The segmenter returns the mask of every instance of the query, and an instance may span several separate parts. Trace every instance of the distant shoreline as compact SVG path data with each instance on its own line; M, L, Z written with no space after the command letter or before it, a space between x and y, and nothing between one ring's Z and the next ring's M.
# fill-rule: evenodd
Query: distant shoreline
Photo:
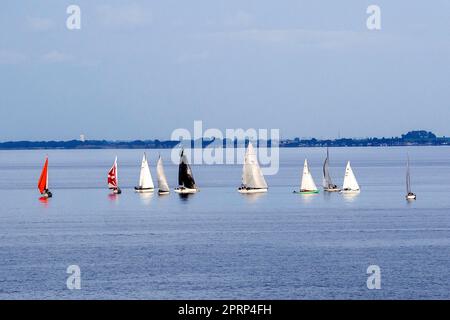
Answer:
M371 138L357 139L349 138L329 139L321 140L313 138L309 139L303 139L297 138L280 140L278 144L279 148L325 147L389 147L412 146L450 146L450 138L446 137L438 137L431 132L422 130L418 131L412 131L399 137L385 138ZM96 140L72 140L68 141L12 141L0 143L0 150L37 150L60 149L65 150L88 149L170 149L180 145L181 141L165 140L167 141L152 140L117 141ZM181 142L185 146L205 148L209 146L213 146L227 148L234 148L242 146L244 142L211 139L209 140L200 140L196 141L190 140ZM260 140L258 145L272 147L272 140L264 141Z

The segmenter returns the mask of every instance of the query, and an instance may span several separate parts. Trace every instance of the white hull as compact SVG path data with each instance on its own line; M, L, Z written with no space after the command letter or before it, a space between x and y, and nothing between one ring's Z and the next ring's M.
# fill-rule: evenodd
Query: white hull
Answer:
M324 188L324 191L327 192L341 192L341 189L337 188Z
M177 193L182 194L191 194L196 193L200 190L196 189L182 188L176 188L173 190Z
M268 188L251 189L239 188L238 191L239 193L244 194L249 194L262 193L266 193L268 190Z
M170 191L163 191L159 190L158 193L160 195L166 195L170 193Z
M347 194L359 194L360 192L360 190L341 190L340 193Z
M416 195L414 194L412 195L407 195L406 198L408 200L416 200Z
M154 188L135 188L135 192L138 193L152 193L154 192Z

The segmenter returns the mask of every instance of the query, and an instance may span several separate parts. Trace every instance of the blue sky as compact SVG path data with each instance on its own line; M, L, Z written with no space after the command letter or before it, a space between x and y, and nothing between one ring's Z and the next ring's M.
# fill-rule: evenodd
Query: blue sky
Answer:
M450 2L445 0L428 1L367 1L357 0L335 1L312 0L308 1L214 0L174 1L90 1L84 0L60 1L21 1L3 0L0 11L0 141L10 140L73 139L83 133L90 139L168 139L173 130L180 127L192 129L194 120L203 120L203 128L279 128L283 137L332 137L396 136L411 129L428 129L442 135L450 135ZM370 32L366 27L366 7L371 4L380 5L382 30ZM66 27L66 7L75 3L81 7L81 30L69 31Z

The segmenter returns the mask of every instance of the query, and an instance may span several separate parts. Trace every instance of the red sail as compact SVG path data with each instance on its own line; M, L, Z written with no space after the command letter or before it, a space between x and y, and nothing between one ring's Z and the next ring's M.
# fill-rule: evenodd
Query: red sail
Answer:
M117 162L115 161L112 167L108 173L108 177L107 182L108 180L108 186L110 189L114 189L117 188L118 183L117 182Z
M48 187L48 158L46 158L46 160L40 176L38 183L38 188L41 194L45 193L44 192Z

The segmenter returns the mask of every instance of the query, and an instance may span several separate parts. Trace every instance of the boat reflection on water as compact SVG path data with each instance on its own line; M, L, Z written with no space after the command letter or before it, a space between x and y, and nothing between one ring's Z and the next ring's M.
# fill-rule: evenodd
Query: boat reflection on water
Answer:
M155 193L139 193L139 197L141 201L141 203L145 205L149 205L151 202L153 198L153 194Z
M310 203L312 202L315 197L316 199L317 194L300 194L302 200L306 203Z
M41 197L40 196L39 201L43 206L43 207L47 208L49 203L49 198L47 197Z
M109 192L108 197L111 202L116 202L120 199L119 198L118 194L113 193L110 193Z
M259 201L267 196L267 193L252 193L248 194L245 194L244 199L245 197L246 202L251 203L255 203Z
M185 201L189 200L187 199L194 196L196 194L194 193L178 193L180 200Z
M342 196L345 202L347 203L351 203L356 202L354 201L358 198L359 194L359 193L354 192L356 193L343 193Z

